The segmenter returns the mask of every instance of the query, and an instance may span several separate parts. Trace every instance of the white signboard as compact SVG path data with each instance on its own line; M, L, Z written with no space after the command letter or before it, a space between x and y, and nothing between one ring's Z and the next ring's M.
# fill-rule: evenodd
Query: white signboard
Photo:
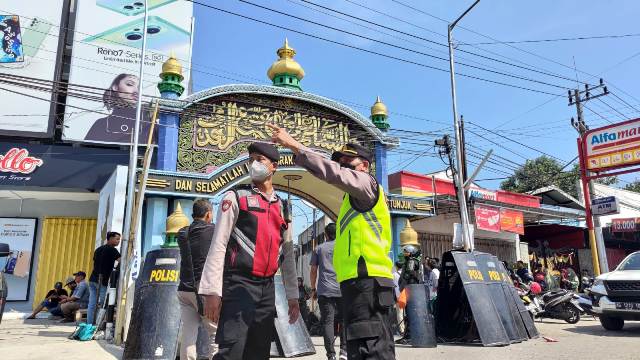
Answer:
M86 91L90 99L68 96L64 125L63 137L67 140L102 143L130 143L136 115L136 105L139 81L140 53L144 32L144 2L127 0L83 0L77 2L76 27L69 83L91 87ZM160 96L157 86L163 63L173 54L183 67L183 85L187 87L190 73L193 3L181 0L148 0L149 14L146 32L147 36L146 55L144 61L142 95ZM150 118L147 112L142 120L139 138L143 144L147 142L150 125Z
M123 228L126 197L127 166L117 166L115 170L100 192L99 200L98 217L96 236L96 247L103 245L106 240L106 236L107 232L117 232L122 234Z
M53 81L55 72L63 0L31 1L0 1L0 72L2 78L21 83L25 82L17 76L37 78L46 81ZM0 135L11 135L45 137L51 134L53 130L50 124L51 93L4 83L0 87ZM39 101L33 97L45 99Z
M619 207L617 199L615 196L608 196L610 197L597 198L592 201L591 208L593 215L600 215L619 214Z
M640 164L640 119L635 119L591 130L584 135L584 150L588 169L596 171L605 170Z
M489 200L493 201L497 201L497 196L496 192L483 189L475 188L473 188L469 190L469 198L472 199L474 198L479 199Z
M29 295L35 236L36 232L36 218L0 218L0 243L8 243L13 255L9 256L3 269L5 273L8 287L8 295L7 300L20 301L27 301Z

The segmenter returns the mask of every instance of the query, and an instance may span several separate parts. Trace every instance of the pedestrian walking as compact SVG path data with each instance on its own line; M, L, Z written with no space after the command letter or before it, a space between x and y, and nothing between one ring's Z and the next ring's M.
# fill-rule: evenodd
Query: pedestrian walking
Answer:
M197 345L198 331L201 324L205 327L209 337L207 358L211 359L218 349L215 343L216 325L212 321L204 316L204 302L201 296L197 293L207 255L212 241L215 227L212 223L213 216L211 203L205 199L197 199L193 204L192 212L193 222L187 227L180 230L178 237L178 243L181 257L180 270L180 281L177 294L180 305L182 325L180 343L180 359L197 360Z
M247 186L238 186L225 194L218 210L213 240L205 263L198 293L205 295L205 315L218 325L216 339L219 349L214 360L261 360L268 359L275 328L274 321L276 312L274 275L280 267L288 304L289 323L295 323L300 313L293 247L285 214L287 210L273 188L272 177L277 168L279 154L274 145L262 143L252 143L248 148L251 161L250 170L251 184Z
M272 140L294 152L296 164L306 169L313 175L345 192L337 221L337 232L334 253L334 265L342 296L346 331L348 356L349 360L364 359L395 359L395 351L389 318L394 299L394 288L392 272L392 262L388 255L391 247L391 234L390 215L383 189L369 173L372 155L364 146L351 143L344 145L340 150L333 153L330 160L317 153L312 151L290 136L287 131L274 124L266 124L272 130Z
M120 242L121 235L116 232L107 232L107 243L99 247L94 251L93 260L93 269L89 278L89 299L87 311L87 324L94 324L96 314L98 305L104 302L106 294L109 278L114 267L115 262L120 259L120 254L117 248Z
M328 360L336 360L336 353L334 348L335 336L335 331L337 327L340 340L340 359L347 359L346 348L346 342L344 334L342 301L340 287L337 281L333 263L334 250L336 233L336 225L333 223L326 225L324 231L325 242L316 247L312 255L310 263L310 276L312 288L312 297L318 300L320 310L324 344Z

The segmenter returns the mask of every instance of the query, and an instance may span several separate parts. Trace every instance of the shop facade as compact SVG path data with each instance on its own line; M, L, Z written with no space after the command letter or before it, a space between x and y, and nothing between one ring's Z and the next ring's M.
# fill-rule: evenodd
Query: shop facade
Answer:
M101 192L119 166L127 161L127 153L121 150L8 142L0 142L0 242L8 242L13 253L5 270L9 271L7 277L9 289L7 312L31 310L32 304L39 302L56 281L62 281L77 270L90 271L92 251L103 237L102 228L110 227L104 220L99 225L100 207L107 207L105 199L101 199ZM118 210L112 206L110 212Z

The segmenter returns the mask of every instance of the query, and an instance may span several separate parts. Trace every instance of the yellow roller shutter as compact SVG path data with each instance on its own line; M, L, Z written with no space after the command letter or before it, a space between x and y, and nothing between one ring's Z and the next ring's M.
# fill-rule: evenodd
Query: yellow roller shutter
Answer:
M45 217L44 221L38 258L34 303L32 304L34 308L43 300L48 290L52 289L56 281L65 281L66 277L79 270L85 271L89 277L92 267L92 257L95 246L96 218L56 217Z

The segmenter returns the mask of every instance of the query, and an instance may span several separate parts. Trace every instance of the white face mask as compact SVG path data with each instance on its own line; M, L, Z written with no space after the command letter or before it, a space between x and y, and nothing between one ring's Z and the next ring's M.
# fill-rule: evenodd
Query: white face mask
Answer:
M251 164L249 171L250 177L253 181L258 182L262 182L268 178L271 174L271 173L266 166L262 163L258 161L254 160Z

